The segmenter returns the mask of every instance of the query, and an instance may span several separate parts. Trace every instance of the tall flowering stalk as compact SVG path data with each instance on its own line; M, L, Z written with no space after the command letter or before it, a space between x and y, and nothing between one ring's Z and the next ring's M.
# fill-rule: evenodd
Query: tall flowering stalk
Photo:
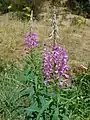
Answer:
M69 76L67 73L69 69L68 65L67 64L68 57L65 49L61 46L56 46L54 45L51 50L50 52L46 47L45 49L43 57L43 72L45 79L45 84L51 82L57 82L58 79L58 83L60 87L62 87L64 83L67 87Z
M31 10L31 14L29 22L29 27L30 25L29 29L30 27L30 33L32 33L33 25L33 10Z
M37 34L36 33L32 33L33 23L33 11L31 11L31 14L29 22L30 30L30 32L25 34L24 41L24 46L25 44L24 49L26 52L27 54L30 49L32 52L32 48L37 46Z
M24 47L25 50L29 50L29 49L34 47L37 46L37 38L35 37L37 37L36 33L26 33L24 39L25 46Z
M56 44L56 38L59 38L58 25L57 27L56 15L55 8L54 6L54 10L52 18L52 31L50 35L50 39L53 39L53 44Z
M53 27L52 36L51 36L53 40L53 47L52 45L51 49L48 50L48 48L45 48L43 56L43 74L45 79L44 83L46 84L50 82L55 82L55 84L58 80L58 84L61 88L64 84L64 86L68 86L68 81L69 77L68 72L69 68L67 64L68 58L66 51L61 45L56 45L56 38L58 34L57 35L58 30L57 32L56 16L55 12L54 11L53 20Z

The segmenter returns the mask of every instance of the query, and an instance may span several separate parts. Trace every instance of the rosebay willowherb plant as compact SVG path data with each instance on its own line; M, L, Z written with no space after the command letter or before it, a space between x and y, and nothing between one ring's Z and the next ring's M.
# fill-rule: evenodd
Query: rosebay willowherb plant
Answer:
M30 19L29 22L30 28L30 32L25 34L24 41L24 46L25 44L24 49L26 52L27 54L28 52L28 51L34 47L38 46L37 45L37 34L36 33L32 33L33 23L33 11L31 11Z
M68 86L68 82L69 76L67 73L67 72L69 69L68 65L67 64L68 57L66 51L61 45L57 45L56 40L56 39L58 36L58 30L56 22L56 15L54 10L52 26L53 30L52 29L51 39L53 39L53 46L52 44L51 49L49 52L48 48L45 48L44 54L43 57L43 74L45 79L44 83L46 84L50 82L55 82L55 84L58 80L58 84L60 87L64 86ZM61 78L62 76L63 78ZM62 79L64 78L64 80Z
M69 74L68 76L67 72L69 69L69 67L67 65L68 55L67 57L66 50L60 46L53 46L51 51L48 51L48 49L45 49L45 50L43 58L43 71L45 78L45 84L49 82L56 82L58 79L58 83L61 88L65 82L66 87L68 84L68 80L66 80L66 81L61 78L63 75L64 79L69 79Z

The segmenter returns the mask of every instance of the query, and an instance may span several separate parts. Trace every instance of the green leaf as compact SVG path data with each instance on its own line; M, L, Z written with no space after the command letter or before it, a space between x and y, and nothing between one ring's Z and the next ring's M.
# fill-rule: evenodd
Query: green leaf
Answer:
M39 110L39 109L36 105L37 104L32 105L29 107L23 109L28 113L34 112L38 112Z
M37 119L35 120L39 120L41 115L44 111L45 110L49 107L50 103L54 100L51 99L48 103L47 101L46 104L44 104L42 108L40 110L37 116Z
M20 92L20 96L22 96L33 95L34 93L33 87L25 89Z
M39 98L42 106L46 103L45 97L44 96L40 96Z
M62 118L63 116L63 120L69 120L69 118L65 115L63 113Z
M57 115L59 115L59 111L58 108L56 108L54 113L53 116L52 120L59 120L59 116Z
M38 82L37 84L37 78L39 77L35 76L34 83L36 92L37 90L37 86Z

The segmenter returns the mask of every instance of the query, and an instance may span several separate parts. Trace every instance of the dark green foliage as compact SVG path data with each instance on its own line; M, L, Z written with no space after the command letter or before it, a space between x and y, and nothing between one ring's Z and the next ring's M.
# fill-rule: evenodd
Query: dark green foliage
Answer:
M90 18L90 0L68 0L67 3L66 3L69 8L75 13L80 15L80 14L84 16L85 17L86 17Z
M39 88L38 86L36 91L34 88L34 86L29 88L28 90L32 90L30 91L32 92L28 92L29 93L27 97L27 89L20 92L21 96L26 96L30 102L30 104L24 108L23 116L26 112L26 116L25 117L32 120L34 119L37 120L41 119L56 120L73 120L75 119L82 120L90 117L89 115L90 109L90 94L89 96L90 90L90 73L88 72L86 73L80 77L78 76L74 78L73 79L73 83L71 87L72 88L61 89L57 89L55 92L55 89L53 89L52 85L50 86L45 87L45 86L41 84L37 81L40 86ZM35 83L32 84L35 85ZM85 87L86 89L83 88ZM43 81L42 79L41 81Z
M7 8L9 4L10 6L11 1L12 0L0 0L0 12L5 13L7 12Z
M7 13L9 11L14 11L14 12L18 11L21 12L22 15L23 9L23 8L27 6L34 10L34 16L37 17L40 12L43 5L42 4L46 1L52 2L51 3L53 7L55 5L59 7L60 6L65 5L65 4L64 0L0 0L0 9L1 13ZM66 5L68 7L73 11L73 13L77 14L82 15L85 17L86 17L90 18L90 1L88 0L67 0ZM12 8L9 10L8 11L8 6L11 4L12 4Z
M23 12L23 8L25 7L29 7L34 10L34 15L37 16L40 11L41 7L42 7L42 3L46 1L44 0L0 0L0 9L1 13L6 13L10 11L15 11L13 12L19 11ZM8 6L11 5L12 3L12 7L9 11L8 9Z

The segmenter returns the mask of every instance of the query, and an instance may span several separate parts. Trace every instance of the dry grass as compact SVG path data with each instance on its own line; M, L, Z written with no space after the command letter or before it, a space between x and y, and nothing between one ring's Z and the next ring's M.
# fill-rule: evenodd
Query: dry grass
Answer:
M81 26L81 27L72 26L62 25L59 26L60 30L60 36L62 40L62 42L68 51L70 62L73 64L82 63L82 64L90 62L90 20L87 20L86 24ZM14 58L14 59L18 58L24 54L23 45L24 34L29 30L28 23L27 21L23 22L22 22L19 20L8 20L8 16L6 15L2 15L4 16L0 16L0 57L2 57L6 59L10 59ZM37 22L37 20L34 25L35 29L34 27L35 32L37 32L39 41L41 46L43 46L44 42L48 43L49 41L47 40L50 30L50 21L47 19L46 21L45 19L43 20ZM59 25L59 22L58 23Z

